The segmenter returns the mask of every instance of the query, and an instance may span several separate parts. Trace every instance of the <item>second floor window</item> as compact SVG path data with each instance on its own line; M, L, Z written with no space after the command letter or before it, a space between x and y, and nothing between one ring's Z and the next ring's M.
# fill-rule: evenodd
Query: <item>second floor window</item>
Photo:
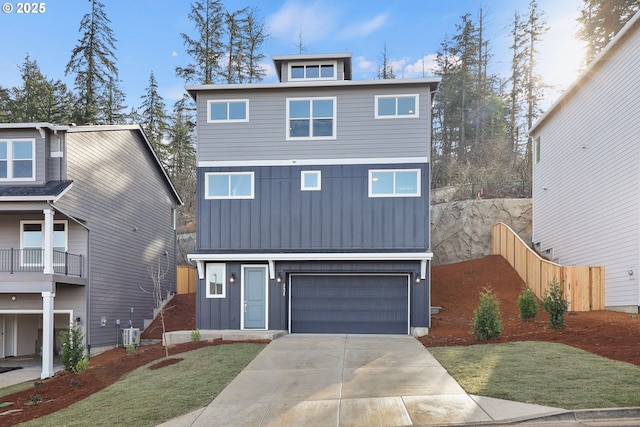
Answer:
M418 117L418 94L414 95L375 96L375 118L390 118L413 117Z
M35 142L32 138L27 140L0 140L0 180L35 180L35 160L34 156L35 148Z
M248 110L249 100L210 100L207 104L208 115L207 120L209 123L222 122L245 122L249 120Z
M335 139L336 135L336 97L330 98L310 98L306 99L298 98L293 98L287 99L287 139Z
M213 172L205 174L205 199L254 199L254 172Z

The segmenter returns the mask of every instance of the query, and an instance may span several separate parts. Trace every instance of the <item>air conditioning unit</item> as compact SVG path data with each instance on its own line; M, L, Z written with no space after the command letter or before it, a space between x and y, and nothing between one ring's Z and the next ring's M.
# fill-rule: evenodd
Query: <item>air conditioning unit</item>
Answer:
M129 345L138 346L140 343L140 328L127 328L123 330L123 345L126 346L131 346Z

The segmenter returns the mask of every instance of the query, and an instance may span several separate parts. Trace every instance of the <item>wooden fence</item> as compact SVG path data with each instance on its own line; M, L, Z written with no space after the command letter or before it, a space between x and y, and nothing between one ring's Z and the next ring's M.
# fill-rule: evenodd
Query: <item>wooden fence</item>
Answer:
M176 290L177 294L196 293L196 269L191 267L185 266L177 266L176 285Z
M569 300L569 311L588 311L604 309L604 266L564 266L545 260L527 246L523 240L509 227L503 223L497 223L492 228L492 254L503 256L518 273L527 286L532 289L538 298L542 298L550 283L554 281L562 286L564 296Z

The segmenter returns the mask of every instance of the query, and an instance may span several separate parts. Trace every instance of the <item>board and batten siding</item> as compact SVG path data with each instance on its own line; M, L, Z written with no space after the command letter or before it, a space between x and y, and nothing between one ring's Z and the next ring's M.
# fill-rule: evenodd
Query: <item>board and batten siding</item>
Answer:
M389 165L273 166L226 168L198 168L198 248L203 249L222 250L231 252L239 250L260 251L374 251L378 250L399 251L426 251L429 246L428 164L387 164ZM421 197L368 197L368 169L406 169L421 169ZM204 184L205 172L220 172L251 171L255 172L255 198L242 200L204 200ZM300 176L302 170L321 170L322 187L320 191L300 191Z
M281 87L269 89L222 90L198 92L198 142L197 153L198 161L233 161L299 159L319 159L428 157L430 152L431 106L431 96L428 83L422 84L386 86L382 85L343 86L293 88ZM287 141L287 121L286 110L287 98L336 97L336 139ZM386 119L375 119L375 95L399 95L403 94L419 94L419 117ZM207 123L207 101L216 99L249 99L249 122Z
M611 52L584 78L569 98L557 104L551 114L534 131L534 141L540 137L540 161L534 165L533 220L533 243L539 242L542 250L553 249L553 256L560 263L566 265L605 265L605 306L610 307L630 307L639 306L640 228L640 112L636 88L640 88L640 31L636 29L626 40L621 40ZM636 273L630 276L629 270Z
M159 258L164 262L166 250L168 263L162 265L169 270L163 281L164 295L175 288L175 232L171 226L171 210L177 203L138 130L74 131L67 134L68 179L74 180L73 188L55 205L81 221L90 229L90 300L90 318L86 324L90 326L90 344L95 347L116 345L116 319L120 319L122 327L127 327L131 316L134 327L143 328L143 319L152 318L154 301L152 297L153 283L147 269ZM100 327L101 316L107 317L107 327Z

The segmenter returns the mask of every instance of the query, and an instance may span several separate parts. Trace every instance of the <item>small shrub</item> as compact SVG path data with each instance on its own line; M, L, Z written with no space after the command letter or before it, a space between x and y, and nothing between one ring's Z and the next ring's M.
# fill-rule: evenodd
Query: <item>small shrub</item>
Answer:
M544 310L550 315L550 324L553 329L562 329L566 326L565 315L568 309L569 305L568 301L563 296L563 291L558 283L554 281L550 283L549 288L545 293L542 299L542 303Z
M199 330L197 329L191 331L191 341L194 342L199 342L201 339L201 334Z
M85 357L85 348L83 344L83 335L81 327L76 325L77 326L70 326L69 330L62 333L62 361L67 372L75 372L75 368L80 361Z
M529 321L535 318L538 312L538 304L534 293L531 288L525 287L519 296L518 300L519 316L522 321Z
M490 289L485 289L480 295L480 301L479 305L474 311L474 320L471 335L477 340L489 340L498 338L503 329L499 306L499 302Z
M126 347L127 353L131 355L135 355L137 354L137 350L135 345L127 345Z
M90 361L89 357L86 356L77 362L73 370L73 372L78 373L76 374L81 374L85 372L89 365L89 361Z

